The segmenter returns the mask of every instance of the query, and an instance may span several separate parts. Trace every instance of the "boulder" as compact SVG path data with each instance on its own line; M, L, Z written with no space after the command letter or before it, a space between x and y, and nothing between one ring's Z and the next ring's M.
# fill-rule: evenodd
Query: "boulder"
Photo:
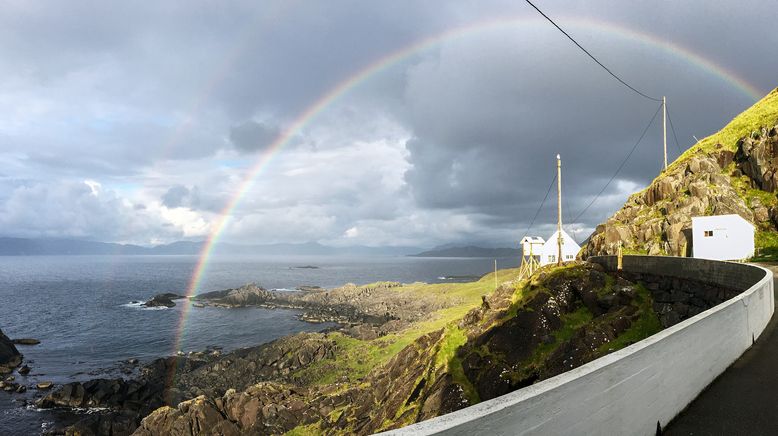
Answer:
M709 190L707 185L708 184L701 180L699 180L689 184L689 190L690 194L694 197L701 198L707 197Z
M606 229L605 236L605 244L615 244L621 241L625 242L625 243L629 241L631 236L630 231L627 226L617 225L608 225Z
M658 179L646 190L645 197L645 203L650 206L651 206L664 199L672 197L678 189L679 183L672 175L668 174Z
M729 150L720 150L716 155L716 159L718 164L720 168L724 169L725 168L734 161L735 153Z
M770 219L770 211L765 206L760 205L753 207L754 221L761 223L767 223Z
M669 243L672 255L678 256L683 254L681 252L685 246L686 242L686 237L683 230L690 228L690 225L684 222L678 222L668 227L667 234L667 242Z

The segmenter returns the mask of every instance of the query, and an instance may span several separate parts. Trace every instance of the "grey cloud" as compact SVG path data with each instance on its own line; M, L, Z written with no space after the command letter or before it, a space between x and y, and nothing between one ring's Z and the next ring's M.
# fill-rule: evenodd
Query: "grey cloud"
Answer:
M169 208L186 207L193 209L197 209L200 205L200 191L198 187L187 188L186 186L180 185L175 185L170 188L162 195L161 200L163 205Z
M0 76L6 86L0 92L0 163L8 180L32 180L24 184L0 186L1 224L24 233L93 234L95 238L124 238L115 228L131 227L143 236L176 237L175 228L150 216L155 200L199 213L217 211L234 192L253 157L249 152L263 149L286 126L343 81L392 52L427 37L488 20L536 15L525 4L506 1L417 2L413 1L297 3L283 1L211 3L109 3L85 1L39 5L27 2L5 4L0 19ZM243 239L277 233L285 224L264 210L284 218L296 203L317 210L308 220L295 216L296 229L304 229L306 238L334 239L356 223L371 226L361 234L432 241L498 239L524 228L535 212L553 175L555 153L563 154L566 214L572 218L590 202L631 148L655 108L619 85L548 24L541 21L459 34L384 68L352 87L307 123L295 138L310 154L305 177L286 179L268 169L261 177L270 180L244 201L236 212L244 221ZM774 87L778 59L770 55L778 40L772 26L771 3L752 0L713 7L701 1L654 4L606 0L602 5L576 0L542 6L613 70L650 94L667 94L681 147L717 129L752 102L714 71L697 67L673 43L723 66L766 92ZM659 124L654 126L617 179L578 224L589 229L617 207L628 188L644 186L660 167ZM361 156L343 165L318 163L330 152L349 153L374 141L395 141L379 121L388 119L401 125L408 167L404 175L381 173L384 156L360 149ZM94 198L77 180L90 179L139 186L145 197L128 199L116 193ZM607 31L601 21L652 34L669 44L663 49ZM554 221L553 204L540 213L536 226L543 229ZM60 205L68 219L56 220L47 203ZM571 24L578 17L589 17L595 25L581 28ZM382 176L406 186L385 188ZM433 232L421 219L442 221ZM24 206L42 216L27 216ZM671 158L679 153L670 142ZM309 225L320 218L328 225ZM224 184L207 183L220 176Z
M267 123L252 121L247 122L234 126L230 130L229 138L231 142L235 147L244 152L254 152L262 150L269 146L279 136L280 131L276 126L268 125Z

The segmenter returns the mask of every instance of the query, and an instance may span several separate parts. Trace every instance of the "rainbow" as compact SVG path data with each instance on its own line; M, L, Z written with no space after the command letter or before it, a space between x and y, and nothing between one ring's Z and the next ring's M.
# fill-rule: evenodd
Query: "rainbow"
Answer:
M232 197L221 211L203 247L186 292L187 297L195 295L199 288L215 245L230 222L233 212L253 185L254 181L273 159L290 141L293 137L319 114L352 89L377 74L414 56L441 44L458 38L467 37L486 30L514 27L518 25L547 25L546 21L536 17L525 17L484 21L455 28L420 40L378 59L337 84L301 113L274 141L259 157L247 173ZM721 80L754 101L758 100L763 93L759 89L728 69L684 47L656 36L603 21L576 18L559 20L566 26L573 28L595 29L613 36L660 50L689 64ZM180 349L181 342L191 304L184 304L176 335L174 352ZM233 53L230 57L238 57ZM178 130L175 135L181 135Z

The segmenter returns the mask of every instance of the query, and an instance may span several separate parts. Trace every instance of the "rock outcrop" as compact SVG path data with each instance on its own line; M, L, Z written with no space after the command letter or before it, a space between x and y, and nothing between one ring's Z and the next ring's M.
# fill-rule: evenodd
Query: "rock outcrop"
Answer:
M598 226L583 251L583 257L606 254L615 254L620 241L626 251L655 255L667 255L684 256L691 255L691 220L693 216L737 214L755 225L758 229L775 231L778 220L778 201L773 193L778 185L778 127L763 128L737 141L735 153L719 143L708 153L698 147L693 154L674 164L667 171L655 179L647 189L631 196L623 207L604 223Z
M16 348L12 340L10 340L0 329L0 375L7 374L13 371L13 369L20 365L22 361L22 355Z
M763 128L746 137L740 139L737 144L737 151L734 158L738 165L739 170L750 178L755 186L764 191L772 193L778 189L778 126L770 128Z
M174 300L182 299L186 297L173 293L163 293L156 295L151 299L142 304L143 306L150 307L174 307L175 305Z
M274 294L254 284L249 284L238 288L210 292L197 295L193 300L210 304L215 306L234 307L256 306L263 305L275 299Z
M205 360L190 358L170 357L153 361L143 369L138 379L97 379L84 382L75 382L62 385L35 402L37 406L43 408L71 408L100 410L94 413L76 416L76 422L66 428L55 428L54 433L80 434L85 436L109 434L116 436L130 435L138 426L142 418L154 410L167 404L176 404L186 398L171 383L176 375L192 371L204 364Z
M380 282L374 284L359 286L351 284L328 290L312 287L300 292L278 291L268 291L254 284L246 285L240 288L204 293L192 298L199 304L221 307L238 307L253 306L297 309L302 311L300 318L305 321L317 323L330 322L353 325L371 325L378 328L355 330L356 336L364 333L365 337L383 334L407 323L423 319L430 313L459 303L458 299L396 292L401 285L397 282ZM389 323L392 321L402 321L403 323Z

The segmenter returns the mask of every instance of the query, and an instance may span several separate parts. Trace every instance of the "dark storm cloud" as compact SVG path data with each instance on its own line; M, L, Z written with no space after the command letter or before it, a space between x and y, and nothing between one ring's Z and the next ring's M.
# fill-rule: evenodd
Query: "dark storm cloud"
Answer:
M439 54L415 66L410 70L406 95L410 108L414 137L407 144L412 167L405 175L417 202L424 207L457 210L478 211L487 215L479 221L484 225L519 226L532 218L555 173L555 154L562 153L566 222L578 215L609 180L659 106L636 96L619 84L552 30L533 29L531 43L526 32L444 47ZM751 102L748 96L700 68L689 69L682 58L670 58L658 69L653 66L661 52L644 47L641 52L632 52L629 63L620 62L618 55L610 58L624 75L648 90L667 93L682 151L693 144L692 134L702 137L714 132ZM631 159L593 207L577 221L592 228L619 205L610 198L620 190L640 188L657 175L661 167L661 118L657 118ZM555 208L547 209L538 217L540 222L554 222ZM670 161L679 154L668 125ZM610 48L617 53L628 53L632 46L611 43ZM548 203L555 202L555 188ZM628 192L620 192L622 202Z
M231 142L235 147L244 152L256 152L264 149L272 143L278 136L280 131L277 127L269 125L265 123L253 121L247 121L247 122L234 126L230 130L229 138Z

